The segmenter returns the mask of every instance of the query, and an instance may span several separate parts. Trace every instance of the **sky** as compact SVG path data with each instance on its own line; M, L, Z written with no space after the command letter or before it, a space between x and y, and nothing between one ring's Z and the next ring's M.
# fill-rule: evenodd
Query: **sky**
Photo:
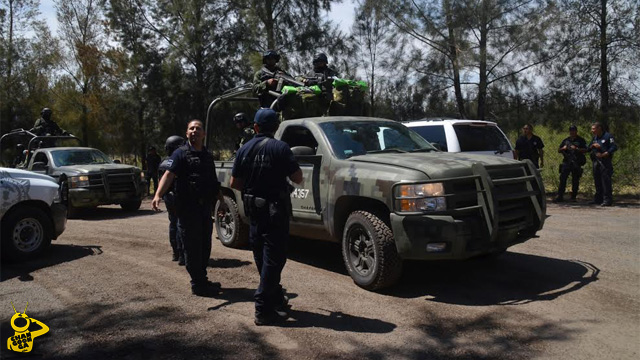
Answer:
M328 15L335 23L339 25L342 31L348 33L350 30L354 15L354 7L353 0L343 0L343 2L338 4L333 4L331 11ZM43 17L49 25L50 29L53 34L57 34L58 23L56 19L54 0L41 0L40 5L40 10Z

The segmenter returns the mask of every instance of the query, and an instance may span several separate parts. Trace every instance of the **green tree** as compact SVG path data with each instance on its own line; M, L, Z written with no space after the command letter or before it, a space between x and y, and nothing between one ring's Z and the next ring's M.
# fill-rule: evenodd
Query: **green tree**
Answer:
M398 72L398 67L395 60L401 57L404 50L404 43L397 38L394 26L384 15L384 9L374 2L361 0L356 3L356 12L355 19L352 29L352 35L354 39L356 57L359 67L363 69L369 86L369 100L372 110L370 115L375 116L377 112L377 100L380 96L380 89L377 83L384 83L389 76L390 71Z
M106 116L101 107L102 86L104 81L105 59L104 53L105 45L105 34L103 13L98 0L85 0L67 1L61 0L56 2L56 12L59 25L59 31L65 45L65 54L62 67L68 79L72 81L75 86L76 94L65 92L62 100L72 104L80 110L79 117L80 132L83 142L88 145L93 141L98 141L101 133L92 128L91 124L106 121Z
M47 100L42 94L42 88L48 87L48 78L47 73L55 61L56 43L52 40L49 32L44 22L40 17L38 0L0 0L0 127L8 130L15 127L22 127L29 128L33 123L36 108L45 105Z
M581 102L599 101L600 119L608 124L612 104L623 105L639 104L640 100L640 74L638 70L640 66L640 7L637 1L629 0L561 0L560 5L562 20L561 32L570 45L561 60L553 64L555 72L553 86L571 91Z

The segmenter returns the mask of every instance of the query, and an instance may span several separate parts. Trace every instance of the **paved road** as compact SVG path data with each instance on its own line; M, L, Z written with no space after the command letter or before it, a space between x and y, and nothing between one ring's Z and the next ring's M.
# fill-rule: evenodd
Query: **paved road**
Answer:
M521 359L531 358L594 359L637 359L640 353L640 207L635 203L623 207L601 208L572 205L549 205L547 224L536 239L514 247L499 259L437 264L407 263L400 285L384 293L366 292L353 284L342 266L339 245L295 239L282 281L292 295L293 319L281 327L256 327L253 323L252 293L259 279L249 251L224 248L215 240L209 276L223 284L224 291L219 298L201 298L190 295L187 272L170 260L166 214L143 210L127 216L117 207L100 208L79 219L69 221L67 230L42 259L18 265L2 264L0 290L1 346L10 335L11 302L20 310L29 302L27 314L49 325L51 333L36 339L34 352L41 358L106 358L145 359L149 358L332 359ZM13 355L2 349L2 359Z

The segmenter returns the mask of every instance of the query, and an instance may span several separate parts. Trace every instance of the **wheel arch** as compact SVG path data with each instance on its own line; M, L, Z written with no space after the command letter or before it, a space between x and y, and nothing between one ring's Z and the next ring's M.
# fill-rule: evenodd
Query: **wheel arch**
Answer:
M352 196L348 195L338 198L334 206L333 223L333 228L334 234L337 239L342 239L342 235L344 231L344 227L349 216L352 212L360 210L369 212L375 215L390 226L390 211L387 205L380 200L359 196Z
M37 208L43 211L47 216L47 217L53 226L53 217L49 205L43 201L39 200L25 200L27 201L22 201L14 205L3 215L2 219L3 223L5 219L10 216L15 212L22 208L28 207Z

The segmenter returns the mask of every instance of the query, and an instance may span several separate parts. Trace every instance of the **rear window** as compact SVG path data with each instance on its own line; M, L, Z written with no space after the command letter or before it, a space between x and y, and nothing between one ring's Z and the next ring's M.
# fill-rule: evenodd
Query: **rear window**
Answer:
M495 151L499 150L504 151L511 150L509 142L500 130L495 126L482 126L463 124L459 124L453 126L459 142L460 146L462 152L479 151Z
M448 151L446 137L445 133L444 126L440 125L433 126L420 126L410 127L410 129L416 132L426 140L434 144L438 144L442 151Z

